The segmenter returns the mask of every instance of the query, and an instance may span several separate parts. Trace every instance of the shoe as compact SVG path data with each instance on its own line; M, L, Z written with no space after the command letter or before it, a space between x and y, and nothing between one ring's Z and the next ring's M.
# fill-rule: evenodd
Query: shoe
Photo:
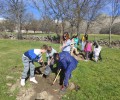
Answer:
M25 86L25 79L21 79L21 86Z
M66 92L67 87L63 86L62 86L60 90L60 93L62 93Z
M88 60L85 60L83 61L88 62Z
M36 83L37 84L38 83L35 79L35 77L30 78L30 81Z

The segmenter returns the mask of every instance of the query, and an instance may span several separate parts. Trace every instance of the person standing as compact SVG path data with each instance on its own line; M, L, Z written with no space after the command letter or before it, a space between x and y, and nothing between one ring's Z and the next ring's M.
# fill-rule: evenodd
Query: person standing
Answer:
M92 52L92 44L88 41L87 40L84 48L85 55L85 59L87 59L84 61L88 61L90 58L90 56Z

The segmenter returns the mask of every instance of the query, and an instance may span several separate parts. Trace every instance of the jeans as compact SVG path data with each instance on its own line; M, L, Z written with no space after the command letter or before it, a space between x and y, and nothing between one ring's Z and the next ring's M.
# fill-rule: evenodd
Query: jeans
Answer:
M86 43L84 42L82 42L82 45L81 50L83 51Z
M24 55L22 56L22 60L24 67L24 69L22 75L22 79L28 78L27 77L27 75L30 68L30 77L34 77L34 71L35 67L33 63L29 58Z

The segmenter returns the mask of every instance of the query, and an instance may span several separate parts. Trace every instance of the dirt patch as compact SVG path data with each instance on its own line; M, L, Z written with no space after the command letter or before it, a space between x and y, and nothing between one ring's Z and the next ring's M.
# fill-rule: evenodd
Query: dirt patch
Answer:
M55 76L51 75L49 77L45 78L43 78L38 75L37 74L36 79L38 82L38 84L37 85L33 84L34 85L34 89L36 93L34 96L32 96L30 100L34 100L38 98L36 98L38 94L39 93L43 93L41 92L46 91L49 96L53 98L51 99L44 99L47 100L60 100L62 95L59 93L60 86L59 83L58 79L54 85L52 85L52 81L53 81Z
M42 77L41 78L41 73L42 69L41 67L40 69L41 71L38 70L39 68L37 68L37 72L36 71L35 77L38 82L38 84L33 83L29 81L29 79L27 80L26 85L30 84L29 85L27 88L26 86L24 87L20 86L20 79L18 79L16 83L11 86L10 87L11 87L10 90L12 92L17 88L21 89L20 90L17 96L16 95L16 100L61 100L62 96L66 93L61 93L60 90L61 86L59 84L59 78L57 78L56 82L53 86L52 84L53 80L54 80L56 75L54 74L56 73L51 73L49 77L46 78ZM69 86L68 90L72 90L76 88L75 87L74 83L73 83L69 85L70 87ZM9 84L7 85L9 86Z
M20 87L20 91L17 96L16 100L61 100L61 98L63 94L62 95L59 91L61 86L59 85L59 81L58 79L54 85L52 85L53 79L54 81L55 76L56 75L52 74L50 76L46 78L42 77L39 75L35 75L36 79L38 82L38 84L35 84L29 81L29 79L26 81L28 82L32 85L28 88L22 87ZM19 84L20 86L20 83Z

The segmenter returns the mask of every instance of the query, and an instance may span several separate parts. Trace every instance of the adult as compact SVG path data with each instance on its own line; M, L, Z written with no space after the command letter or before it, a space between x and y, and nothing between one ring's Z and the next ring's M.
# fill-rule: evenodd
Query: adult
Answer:
M71 77L71 74L74 69L75 71L75 69L77 66L78 62L74 57L70 55L71 54L65 51L64 51L60 53L55 53L54 56L55 61L59 62L58 63L58 69L61 69L64 73L64 77L62 86L61 91L65 91L66 90L68 86L68 82Z

